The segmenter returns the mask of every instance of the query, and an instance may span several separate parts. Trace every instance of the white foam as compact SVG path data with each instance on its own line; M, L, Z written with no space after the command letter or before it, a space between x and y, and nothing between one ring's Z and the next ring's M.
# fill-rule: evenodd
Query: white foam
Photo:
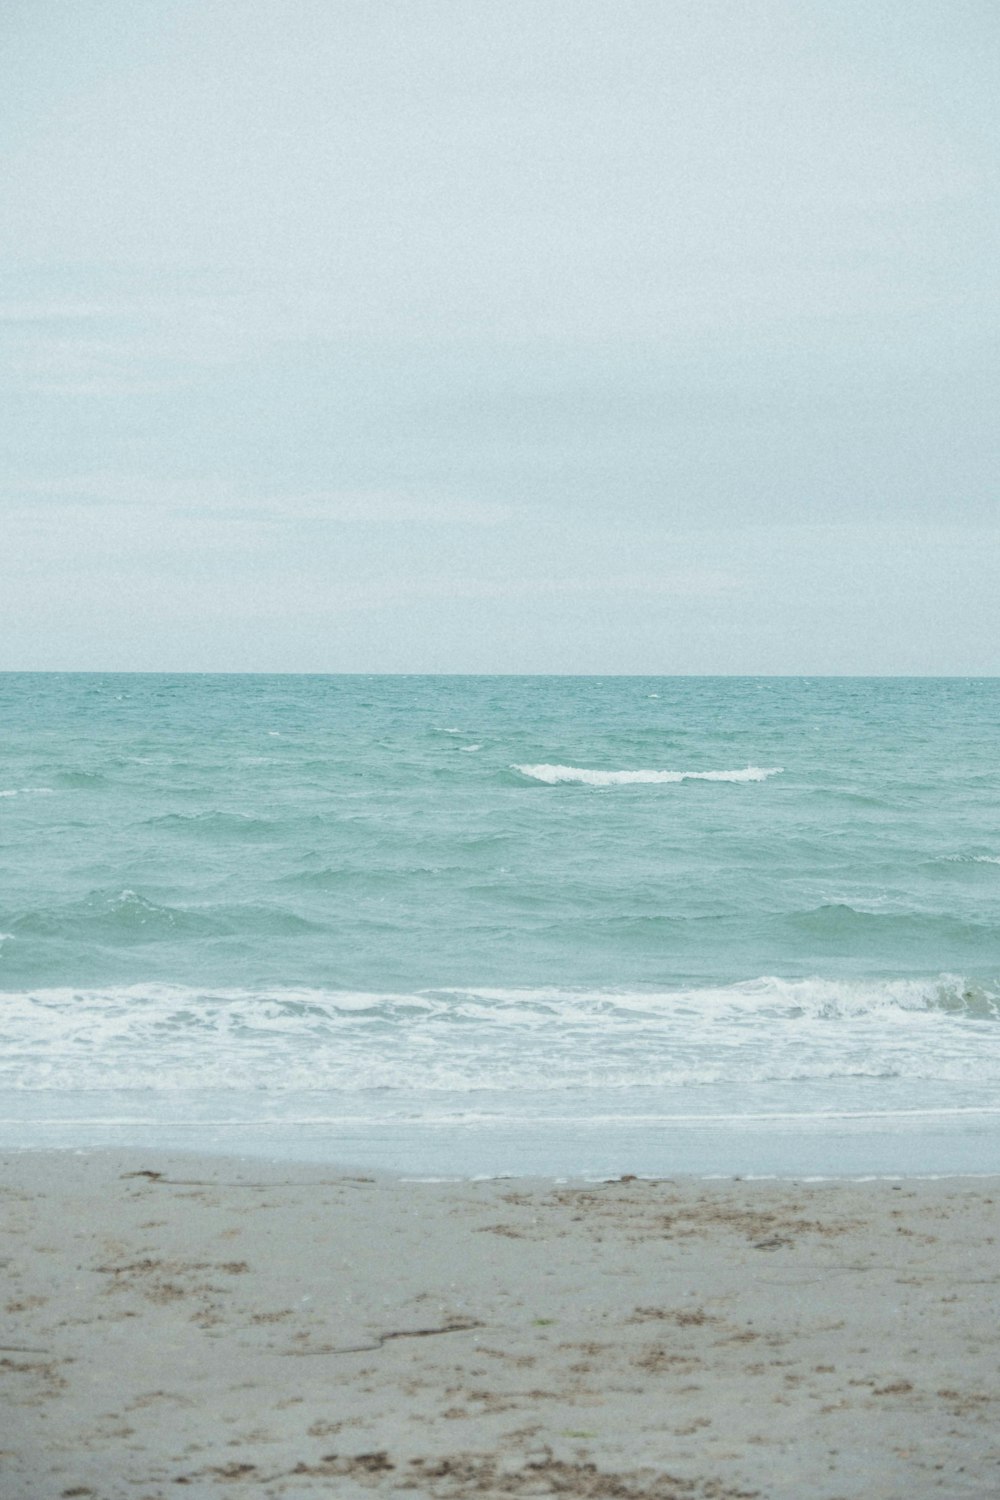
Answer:
M404 993L348 992L310 988L200 989L164 984L7 992L0 1007L0 1083L14 1089L263 1089L269 1093L384 1090L469 1097L487 1090L512 1099L534 1091L604 1090L622 1098L629 1090L782 1083L801 1085L813 1080L924 1080L981 1088L1000 1084L1000 993L953 975L933 979L854 981L766 977L733 985L658 991L559 988L431 990Z
M621 785L678 783L690 780L733 783L761 782L782 772L783 768L760 768L752 765L739 770L701 771L655 770L649 769L607 771L549 764L515 764L510 768L532 779L548 784L574 783L599 787Z
M964 1107L815 1110L658 1113L627 1111L611 1113L554 1113L527 1120L522 1111L434 1111L420 1114L391 1111L376 1114L356 1112L265 1113L256 1108L252 1115L202 1114L185 1121L173 1120L174 1127L203 1128L318 1127L355 1129L405 1121L407 1128L448 1129L459 1127L491 1127L501 1131L528 1124L552 1127L597 1130L627 1126L703 1129L722 1127L791 1125L797 1128L813 1128L848 1122L884 1124L1000 1119L1000 1106L979 1105ZM100 1114L72 1116L74 1124L92 1126L154 1126L162 1118L156 1114ZM49 1116L32 1116L33 1125L58 1126L67 1121L66 1113ZM23 1124L21 1115L0 1116L0 1128Z

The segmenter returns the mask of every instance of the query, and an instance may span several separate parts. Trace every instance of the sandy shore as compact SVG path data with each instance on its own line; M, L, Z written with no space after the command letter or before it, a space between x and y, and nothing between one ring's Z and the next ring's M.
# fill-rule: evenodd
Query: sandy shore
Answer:
M658 1500L836 1500L1000 1495L1000 1181L813 1184L627 1180L596 1186L511 1182L409 1183L312 1168L150 1153L29 1153L2 1161L4 1315L0 1355L2 1500L164 1500L168 1497L530 1496L654 1497Z

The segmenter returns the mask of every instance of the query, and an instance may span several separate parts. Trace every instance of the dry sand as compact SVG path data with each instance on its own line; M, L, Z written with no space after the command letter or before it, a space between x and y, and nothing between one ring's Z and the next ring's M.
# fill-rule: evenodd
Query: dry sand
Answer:
M318 1497L592 1496L695 1500L874 1500L1000 1495L1000 1263L996 1243L1000 1181L811 1184L625 1180L597 1186L515 1182L408 1183L323 1169L149 1153L29 1153L2 1157L4 1315L0 1355L2 1500Z

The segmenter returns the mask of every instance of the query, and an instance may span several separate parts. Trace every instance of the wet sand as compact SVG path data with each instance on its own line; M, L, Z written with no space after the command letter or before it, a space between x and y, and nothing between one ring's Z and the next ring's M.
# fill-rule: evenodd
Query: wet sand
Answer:
M626 1179L597 1186L523 1181L415 1183L315 1167L133 1151L129 1153L19 1153L0 1158L4 1314L0 1350L0 1495L6 1500L208 1497L525 1496L650 1497L656 1500L883 1500L1000 1495L1000 1179L805 1184Z

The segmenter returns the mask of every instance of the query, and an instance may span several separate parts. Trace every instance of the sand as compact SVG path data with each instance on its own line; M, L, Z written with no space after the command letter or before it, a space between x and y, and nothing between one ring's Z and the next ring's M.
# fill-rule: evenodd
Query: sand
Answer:
M513 1181L414 1183L323 1168L137 1153L19 1153L0 1158L4 1321L0 1339L0 1495L6 1500L211 1497L514 1496L654 1497L658 1500L869 1500L1000 1495L1000 1180L809 1183L626 1180L597 1185Z

